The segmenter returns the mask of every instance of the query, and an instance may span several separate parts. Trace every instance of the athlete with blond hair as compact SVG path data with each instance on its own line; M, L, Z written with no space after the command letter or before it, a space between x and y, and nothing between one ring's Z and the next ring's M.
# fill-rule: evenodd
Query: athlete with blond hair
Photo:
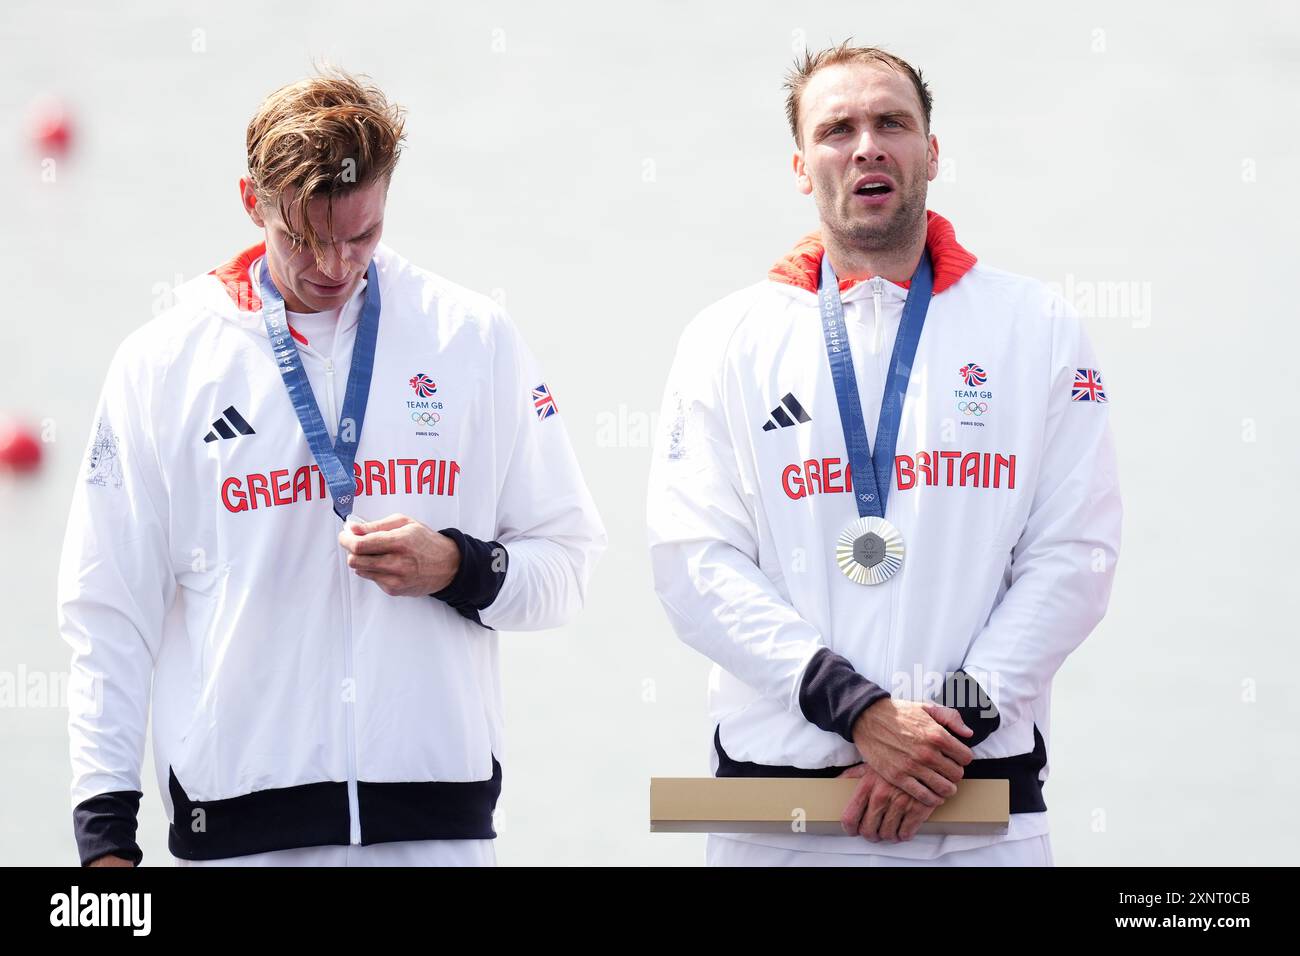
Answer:
M146 725L152 715L155 766L177 862L252 865L492 864L493 810L501 788L503 733L496 630L560 626L578 612L605 535L566 434L553 393L510 318L494 302L413 265L381 243L389 184L401 150L405 117L377 88L345 73L329 71L269 95L249 124L241 203L264 240L177 290L177 305L128 336L110 364L67 527L57 592L61 634L73 646L70 721L74 829L83 865L134 865L143 856L135 838Z

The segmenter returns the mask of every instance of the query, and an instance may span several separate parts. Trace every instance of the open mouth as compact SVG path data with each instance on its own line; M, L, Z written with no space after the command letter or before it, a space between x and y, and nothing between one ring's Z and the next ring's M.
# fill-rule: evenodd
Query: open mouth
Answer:
M875 183L868 183L854 190L856 195L871 197L883 197L894 190L886 183L879 182Z

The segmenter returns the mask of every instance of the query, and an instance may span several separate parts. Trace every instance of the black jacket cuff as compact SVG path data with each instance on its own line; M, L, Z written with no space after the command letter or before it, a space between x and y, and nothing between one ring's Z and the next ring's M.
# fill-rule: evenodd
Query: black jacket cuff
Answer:
M848 660L826 648L820 648L808 663L804 673L799 692L799 705L806 719L823 730L836 733L852 743L854 724L864 710L881 699L890 697L889 692L855 671Z
M110 854L126 859L138 866L142 859L142 852L136 842L137 818L141 791L119 791L100 794L83 800L73 811L74 831L81 863L83 867L98 858Z
M456 575L448 586L431 595L435 598L443 601L463 616L481 624L479 613L494 602L504 582L508 568L509 558L507 549L497 541L484 542L453 528L446 528L439 532L455 541L460 552L460 565Z
M952 735L969 748L973 748L997 730L1000 725L1000 715L992 701L975 679L961 669L948 675L944 685L941 703L958 711L964 723L975 732L969 739L956 734Z

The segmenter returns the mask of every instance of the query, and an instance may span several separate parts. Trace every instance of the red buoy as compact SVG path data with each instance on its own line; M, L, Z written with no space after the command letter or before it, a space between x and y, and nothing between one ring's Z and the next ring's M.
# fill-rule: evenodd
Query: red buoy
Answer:
M34 146L42 156L53 157L63 157L72 145L73 125L70 113L63 103L54 99L44 99L34 105L31 115L31 139Z
M39 466L42 456L42 445L31 429L14 419L0 418L0 468L9 468L19 472L32 472Z

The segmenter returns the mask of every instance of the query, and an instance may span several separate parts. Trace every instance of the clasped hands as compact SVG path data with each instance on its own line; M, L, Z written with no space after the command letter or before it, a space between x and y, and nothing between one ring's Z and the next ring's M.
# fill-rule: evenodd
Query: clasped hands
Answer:
M853 727L854 742L865 761L840 775L860 781L840 820L846 834L859 834L871 843L909 841L936 808L957 792L956 785L973 757L969 748L958 739L974 735L955 709L930 702L918 702L885 698L869 706L858 718Z
M460 550L452 539L405 515L395 514L368 523L355 518L346 523L338 537L339 544L347 553L347 565L359 577L372 581L390 596L424 597L449 586L460 567Z

